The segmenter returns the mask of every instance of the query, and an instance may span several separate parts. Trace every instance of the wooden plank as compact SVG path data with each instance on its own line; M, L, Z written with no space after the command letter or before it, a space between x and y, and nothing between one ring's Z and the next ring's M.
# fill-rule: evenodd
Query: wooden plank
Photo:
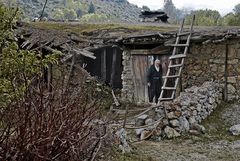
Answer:
M96 59L96 56L95 58L94 53L88 51L83 49L73 49L74 52L76 52L76 54L85 56L86 57L93 58L91 59Z
M190 45L188 44L166 44L166 46L179 47L188 47Z
M174 59L185 58L186 56L186 54L178 54L176 55L170 56L169 59Z
M172 65L168 67L170 68L174 68L183 66L183 64L175 64L177 65Z
M133 68L133 77L135 90L134 91L134 100L137 102L145 102L147 97L146 94L147 94L146 87L146 80L147 62L147 56L133 56L132 66Z
M150 54L155 55L155 54L160 55L171 55L171 49L173 48L166 46L163 45L159 46L155 48L150 51Z
M226 44L225 59L225 63L224 78L224 101L228 101L228 86L227 88L228 82L228 44Z
M114 48L113 50L112 65L111 78L110 83L113 88L114 86L114 80L116 71L116 67L117 55L117 48Z
M167 90L176 90L176 88L174 87L162 87L162 89Z
M163 76L163 79L170 78L179 78L181 76L179 75L171 75L169 76Z
M107 71L106 66L106 48L104 48L102 49L101 58L101 77L103 81L106 81L106 76L107 74L106 69Z
M190 35L191 32L181 32L183 33L178 33L177 36L183 36Z

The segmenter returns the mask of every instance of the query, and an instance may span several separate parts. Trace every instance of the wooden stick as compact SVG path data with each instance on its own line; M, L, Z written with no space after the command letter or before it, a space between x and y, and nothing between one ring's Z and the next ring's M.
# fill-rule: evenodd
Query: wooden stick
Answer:
M162 116L161 118L149 125L140 126L136 127L136 126L131 127L129 126L125 126L126 129L136 129L147 128L151 126L154 126L155 124L155 126L159 124L163 118Z
M124 118L123 127L124 129L126 125L127 116L129 107L128 106L130 105L126 105L126 109Z
M120 104L115 95L113 90L112 89L112 94L114 101L114 102L117 107L121 105Z

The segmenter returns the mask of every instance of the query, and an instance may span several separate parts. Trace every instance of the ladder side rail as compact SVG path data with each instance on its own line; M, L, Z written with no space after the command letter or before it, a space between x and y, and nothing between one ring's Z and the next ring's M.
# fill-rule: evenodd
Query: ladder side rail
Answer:
M180 75L180 77L176 78L175 83L175 87L176 89L179 82L183 68L185 59L183 57L181 62L182 66L180 67L178 75ZM188 36L186 44L187 44L189 45L190 43L192 33L193 29L193 27L195 19L195 15L193 15L193 16L190 29L190 34ZM184 53L182 54L186 55L187 55L187 54L189 47L189 46L186 46L184 50ZM172 96L170 97L174 98L176 93L176 91L173 91Z

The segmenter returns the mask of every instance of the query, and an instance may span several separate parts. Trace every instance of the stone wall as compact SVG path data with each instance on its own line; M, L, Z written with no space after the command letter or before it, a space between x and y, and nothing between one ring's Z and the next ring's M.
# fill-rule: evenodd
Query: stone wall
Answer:
M191 45L189 52L184 65L185 65L182 76L182 80L183 88L187 88L195 85L199 85L206 81L212 80L216 80L220 82L220 83L224 83L224 79L225 67L226 67L228 75L228 96L229 100L233 99L238 98L237 90L240 90L240 51L240 40L232 40L219 44L212 44L214 43L204 45L202 44L195 44ZM227 67L225 66L226 52L228 50ZM228 46L225 44L229 44Z
M240 94L240 40L234 39L236 40L229 40L223 43L213 44L214 43L204 44L191 44L191 46L185 62L183 71L182 76L182 81L183 89L185 89L195 85L200 85L207 81L213 80L218 82L224 84L225 80L224 81L225 67L226 67L228 75L227 74L228 82L228 96L229 100L238 99ZM123 61L122 63L124 67L122 75L123 84L122 95L122 99L125 101L134 102L134 87L132 65L132 61L131 50L125 50L123 53ZM226 52L228 50L227 67L225 66Z
M126 102L133 102L134 94L134 88L132 68L132 57L130 51L126 50L124 51L123 52L123 63L122 61L123 66L123 70L121 78L122 78L123 86L121 96L122 100Z
M179 97L172 102L162 102L160 107L156 109L154 115L150 115L145 114L145 116L140 116L136 121L137 126L142 126L150 124L155 121L163 118L155 130L151 125L150 127L142 129L138 129L137 132L138 135L146 134L150 131L154 130L157 137L165 137L170 138L178 136L182 133L189 132L197 133L198 132L205 132L204 128L199 124L211 114L218 106L222 100L222 96L223 86L217 83L213 82L205 82L201 87L194 86L185 90L185 92L182 92ZM144 121L140 120L144 118ZM138 124L142 122L144 124ZM145 138L142 135L141 138Z

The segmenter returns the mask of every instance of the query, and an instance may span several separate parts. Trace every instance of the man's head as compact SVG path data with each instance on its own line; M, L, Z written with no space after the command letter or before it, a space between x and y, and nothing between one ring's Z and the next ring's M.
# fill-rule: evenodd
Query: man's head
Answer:
M155 66L159 67L160 65L160 61L161 60L157 59L155 61Z

